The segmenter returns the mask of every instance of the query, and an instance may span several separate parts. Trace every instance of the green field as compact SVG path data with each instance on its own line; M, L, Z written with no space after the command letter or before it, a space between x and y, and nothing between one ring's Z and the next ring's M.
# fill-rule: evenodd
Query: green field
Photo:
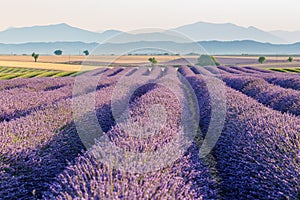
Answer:
M44 77L64 77L69 76L73 77L82 74L82 72L78 72L74 71L75 72L70 72L54 70L33 69L28 68L24 68L6 67L0 67L0 80L4 80L20 78L25 78Z
M276 72L291 73L300 73L300 68L270 68L269 70L275 71Z

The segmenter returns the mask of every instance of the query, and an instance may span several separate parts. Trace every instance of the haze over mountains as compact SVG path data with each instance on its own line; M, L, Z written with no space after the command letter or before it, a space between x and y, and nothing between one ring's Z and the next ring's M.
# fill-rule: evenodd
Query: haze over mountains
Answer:
M19 28L11 28L0 32L0 54L8 54L12 53L16 54L27 53L34 51L45 54L52 54L55 49L62 49L65 53L76 54L82 50L89 49L90 51L100 43L106 43L100 53L107 54L120 53L121 49L125 50L133 47L149 45L155 47L159 46L164 48L171 49L175 52L182 53L186 53L197 52L191 47L192 43L205 44L205 49L214 53L240 54L241 53L249 54L258 53L289 53L300 54L300 49L299 44L292 44L300 41L300 31L291 32L285 31L277 31L267 32L254 27L242 27L231 23L217 24L201 22L182 26L168 30L142 30L137 33L127 33L117 30L108 30L100 33L85 30L71 26L67 24L61 24L42 26L38 26Z
M207 41L195 43L189 43L163 42L146 41L125 43L119 44L107 43L99 45L98 43L68 42L38 43L10 44L0 44L0 54L19 54L17 55L25 54L29 55L33 52L37 52L40 54L45 54L52 55L55 50L59 49L63 50L63 55L82 55L82 51L86 49L95 55L109 55L113 54L117 55L134 54L149 54L153 53L158 54L165 53L180 54L182 55L194 53L203 54L226 55L233 55L250 54L254 55L259 54L282 55L300 55L300 43L290 44L274 44L251 41L243 40L245 41L229 41L225 42L217 41Z
M33 42L73 42L78 41L87 43L94 42L102 42L116 35L121 33L123 41L119 39L113 42L119 43L120 42L124 43L142 41L165 41L182 42L186 41L185 36L195 41L209 41L213 40L224 41L247 40L251 40L259 42L267 42L276 44L281 43L291 43L300 42L300 31L290 32L282 30L269 32L258 29L254 27L250 27L246 28L229 23L222 24L218 24L202 22L198 22L196 23L182 26L166 31L157 31L150 33L140 33L136 34L130 33L126 33L116 30L108 30L101 33L89 31L74 27L67 24L61 24L42 26L38 26L19 28L11 28L0 32L0 43L11 44ZM172 31L179 32L176 34Z

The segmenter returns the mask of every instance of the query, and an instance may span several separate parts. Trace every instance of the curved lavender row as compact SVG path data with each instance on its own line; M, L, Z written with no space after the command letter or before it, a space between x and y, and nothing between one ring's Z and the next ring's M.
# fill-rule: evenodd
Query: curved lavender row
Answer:
M91 71L92 75L87 75L85 74L81 75L87 78L85 79L89 79L90 76L95 76L99 77L98 83L93 84L97 86L97 90L104 87L110 86L117 83L118 80L123 76L124 76L132 71L132 69L130 68L125 68L115 67L117 68L101 70L99 74L99 72L97 73L98 70L95 70L95 72ZM95 89L94 87L93 90Z
M90 76L97 76L106 72L110 69L108 68L100 68L98 69L97 69L84 73L85 75Z
M280 87L293 89L298 90L300 90L300 79L298 75L294 74L286 74L274 72L257 68L249 67L236 67L232 66L234 67L222 67L224 71L225 70L231 73L236 74L242 74L247 73L252 74L263 79L272 84L279 85Z
M249 70L255 71L259 73L275 73L273 71L262 69L254 67L243 67Z
M198 149L195 144L192 144L181 158L167 167L155 172L149 172L146 174L134 174L127 172L115 170L110 166L101 163L91 155L87 154L83 157L80 157L75 165L71 166L63 173L58 178L56 183L52 184L52 192L46 192L44 198L55 198L59 199L70 198L80 198L91 199L96 198L105 199L144 199L148 198L155 199L215 199L216 195L213 189L213 183L210 179L208 171L199 158L198 153ZM166 124L161 133L157 133L154 137L139 139L131 137L122 131L122 125L118 124L107 134L116 145L125 148L131 152L137 152L152 151L163 146L158 144L169 142L173 135L179 131L178 122L180 118L179 113L178 102L174 101L174 96L167 90L160 86L157 86L136 99L130 104L132 117L134 122L141 121L143 125L152 122L147 122L147 114L144 113L151 105L164 104L167 111L168 117ZM134 130L126 126L127 130L131 130L133 135ZM157 158L156 163L164 162ZM104 149L112 153L109 149ZM160 159L168 159L164 157Z
M134 76L142 76L149 75L149 68L147 67L142 67L138 68L134 73Z
M74 78L35 78L31 79L17 79L14 83L16 87L12 87L12 82L7 81L3 81L1 86L6 89L0 91L0 121L7 120L7 121L16 118L27 115L32 111L37 109L48 104L67 98L71 96L72 86L74 82Z
M56 134L54 130L58 129L66 124L66 119L70 119L71 113L70 105L70 100L64 100L59 102L52 105L44 106L43 109L33 111L30 115L6 122L0 122L0 130L1 135L0 140L2 145L1 146L0 151L2 155L12 155L20 153L25 149L35 148L39 145L47 142L48 133L53 132L52 134ZM18 158L15 155L14 158ZM57 118L59 120L54 120Z
M3 80L0 81L1 82L0 87L0 91L3 90L8 90L16 88L27 88L28 90L37 91L46 90L52 87L59 86L64 86L72 84L72 82L73 78L68 77L60 78L49 78L45 77L43 78L39 78L23 79Z
M223 76L222 78L225 83L229 86L253 98L261 103L274 109L283 112L288 112L298 116L300 115L300 92L290 89L285 89L268 83L262 79L253 77L245 76Z
M137 98L135 97L140 96L148 91L148 89L152 88L151 83L149 86L145 80L145 78L138 76L134 73L132 75L130 71L126 74L124 73L118 76L124 76L125 78L126 84L130 84L130 81L134 80L134 84L131 84L129 88L125 87L125 89L120 92L117 92L117 95L114 95L116 87L116 84L123 84L118 82L119 79L113 84L106 88L102 88L102 92L97 92L96 95L95 107L98 120L102 130L106 132L110 130L112 126L116 123L114 118L119 116L113 116L111 105L112 103L112 98L114 98L114 101L121 102L125 99L128 91L128 89L133 88L137 85L138 87L142 86L142 88L138 88L133 94L132 99ZM162 72L159 67L153 67L150 73L146 77L146 79L154 80L160 77ZM128 73L130 77L125 77L127 75ZM103 79L99 82L103 83ZM133 71L136 72L136 70ZM123 77L118 77L121 78Z
M111 105L113 114L116 121L121 120L121 115L123 115L127 108L130 102L131 101L137 97L142 95L147 92L147 88L146 90L137 90L141 87L156 81L161 75L161 72L156 70L151 73L148 75L140 76L140 74L145 72L146 69L147 71L147 67L140 67L136 72L129 76L122 76L117 82L112 95L112 100Z
M99 76L101 75L103 77L111 77L115 75L116 75L124 70L124 68L120 67L116 67L112 68L101 68L97 69L84 73L84 76Z
M5 133L13 133L17 135L17 129L13 132L14 127L20 127L19 131L21 131L23 127L25 131L31 131L35 133L34 131L30 130L30 127L35 129L37 131L43 130L43 125L39 126L39 122L33 123L29 123L34 120L34 121L38 121L40 120L42 125L43 124L42 122L47 122L48 114L50 118L51 117L65 116L63 115L65 114L58 112L52 112L56 114L53 116L51 114L51 110L55 109L52 107L56 107L62 111L69 111L69 119L71 119L71 115L70 98L65 98L67 99L63 99L56 102L50 102L46 105L42 105L41 108L37 109L33 109L32 113L28 116L22 117L20 119L12 120L8 122L1 122L0 125L1 130L0 132L6 136L8 135ZM95 106L96 108L102 105L104 101L103 100L106 99L106 103L110 101L110 96L106 94L113 89L115 85L111 85L111 86L106 88L102 90L102 89L97 91L99 99L103 99L101 100L103 101L96 101L97 104ZM62 89L61 93L69 93L71 89L72 88L60 88ZM37 114L42 116L44 117L37 117L33 118L33 115L37 115L36 113L40 113L42 114ZM26 134L25 132L19 132L20 136L20 137L24 137L22 136L20 135ZM7 151L8 152L13 152L13 149L17 149L19 148L14 148ZM23 123L21 123L17 124L16 121L19 121L22 120ZM52 92L57 92L61 89L56 89L58 90L56 90ZM7 141L5 142L2 143L9 144ZM47 130L46 126L44 130ZM48 92L46 93L53 94L49 92ZM25 124L25 121L29 121L27 122ZM56 123L52 122L54 123L52 124L58 124ZM3 148L7 145L4 145ZM54 95L55 97L55 93L53 93ZM51 122L53 121L49 121L49 123ZM0 139L4 139L6 138L2 138ZM28 128L27 126L28 123Z
M104 73L106 75L107 73L107 77L112 77L120 73L124 72L125 69L121 67L115 67Z
M33 110L35 110L41 107L63 99L70 98L72 95L72 86L66 86L61 88L49 91L32 92L26 88L21 88L9 90L5 90L0 92L0 121L6 121L22 116L29 114Z
M162 68L160 67L152 67L150 73L147 75L154 77L160 78L162 75Z
M215 75L203 67L201 66L194 66L193 68L192 66L192 69L196 74L200 74L206 76L210 76Z
M299 131L300 133L299 119L287 114L282 114L267 108L242 94L227 87L227 94L228 110L226 123L222 134L213 152L217 162L217 167L222 181L221 185L222 198L227 199L285 199L287 198L296 199L299 191L300 174L300 165L299 160L300 144ZM203 87L195 87L195 92L200 97L199 101L208 101L207 94L208 90ZM202 86L206 83L200 76L187 77L193 86Z
M115 125L117 116L113 115L112 106L112 99L117 100L122 103L124 102L120 99L124 97L124 91L119 92L115 90L119 84L121 77L122 79L131 80L128 76L132 76L132 71L136 71L131 68L126 68L121 71L118 68L114 70L108 70L99 77L95 77L83 75L79 80L78 78L78 83L75 83L73 105L72 107L74 112L73 113L74 121L76 125L78 134L86 148L89 148L93 146L95 142L95 139L101 137L103 133L108 131ZM117 97L113 97L113 93L117 93ZM89 132L90 134L86 136L85 132ZM112 76L110 75L115 74Z
M288 88L296 90L300 90L300 77L296 75L287 75L286 73L282 74L283 73L279 73L275 75L268 74L268 75L259 76L268 82L272 84L277 85L284 88Z
M186 66L182 66L178 68L178 72L182 74L182 75L187 77L190 76L194 76L195 75L194 71L192 71L190 67Z
M48 106L41 110L34 111L28 116L6 122L0 123L1 135L0 140L1 144L0 153L1 160L0 169L0 197L6 199L31 199L40 197L42 191L47 189L47 183L51 181L55 175L59 173L63 170L67 163L66 159L72 160L83 148L81 143L74 131L70 131L72 119L70 104L70 100L61 102Z
M82 142L85 146L87 148L91 147L95 142L95 138L101 137L103 132L109 131L111 127L115 125L115 120L111 109L112 95L120 80L119 79L126 76L131 73L132 69L130 68L123 69L123 68L112 70L108 70L103 73L97 77L88 75L83 75L77 79L74 85L73 96L73 101L72 105L74 122L76 126L78 134ZM85 134L86 131L90 132L90 136Z
M218 66L217 68L221 70L225 71L232 74L244 74L246 73L240 70L237 70L230 67L222 66Z
M203 91L206 87L206 83L201 82L201 84L198 84L198 82L193 82L189 81L190 78L196 76L196 74L193 74L189 73L189 76L185 76L189 82L191 86L194 90L197 98L198 100L199 112L200 120L199 118L199 123L201 130L202 133L206 134L208 129L209 121L210 123L211 111L210 96L208 92L206 93L201 93L196 91L202 89ZM183 66L178 69L178 70L181 74L183 70L185 71L189 69L185 69L187 68ZM206 99L206 101L201 100L199 99ZM197 75L200 76L204 76L202 75Z
M88 155L80 156L75 165L71 166L58 177L57 181L52 184L52 191L44 194L44 199L77 199L81 198L88 199L171 199L216 199L216 195L212 188L213 183L210 181L208 172L199 158L197 154L197 148L194 144L184 156L171 166L160 171L150 173L141 175L121 172L104 165L92 156Z
M39 110L33 109L30 115L8 122L0 123L1 133L6 133L3 137L1 143L6 143L1 150L0 156L2 161L0 165L1 167L0 173L2 178L0 196L6 198L28 198L39 197L42 191L47 190L47 185L57 173L63 170L66 163L66 159L71 160L84 148L76 132L75 128L72 124L71 107L65 104L63 100L54 105L42 106ZM68 121L67 124L58 119L64 119ZM12 135L7 135L7 133L15 133ZM63 126L68 126L60 131ZM115 79L115 77L111 77L110 80ZM102 98L105 97L105 93L103 93ZM50 127L56 127L55 130ZM100 107L99 103L97 106Z
M47 190L49 182L59 173L64 169L67 164L67 160L72 161L84 147L76 132L75 126L72 123L72 110L70 106L70 100L62 100L52 105L42 106L39 110L34 109L31 114L9 122L4 122L0 123L0 132L4 134L1 138L1 143L5 144L1 149L0 153L1 161L0 168L1 180L3 180L0 185L0 196L6 198L40 198L43 191ZM102 89L97 93L102 93L102 98L109 98ZM113 89L114 85L105 89ZM100 103L98 101L97 107L101 107Z
M27 88L29 88L33 90L34 91L42 91L42 90L46 91L50 90L54 90L58 87L71 86L73 85L74 79L73 77L69 77L53 78L43 77L45 78L32 78L28 80L24 79L21 79L25 82L27 82L28 83L24 86Z
M230 68L236 70L250 74L262 74L260 72L248 69L244 67L231 66Z
M136 97L134 101L129 105L130 113L129 120L123 124L117 124L107 135L116 145L120 145L129 151L134 152L139 152L150 151L162 147L163 144L172 139L172 135L174 135L174 131L178 131L180 123L181 106L176 96L168 89L158 85L146 85L140 90L144 90L144 94L140 97ZM155 117L148 113L152 106L156 106L161 104L162 108L155 109ZM164 119L161 109L164 109L166 115ZM147 133L151 134L149 136L140 134L139 132ZM122 130L126 131L123 134Z
M40 198L42 192L48 190L48 185L56 175L63 171L67 164L67 160L71 161L85 148L81 142L81 138L77 135L75 127L72 123L72 110L70 106L70 100L62 101L33 112L29 115L18 119L0 123L0 132L4 134L1 138L0 143L4 144L0 150L0 156L3 161L0 165L1 180L3 180L0 185L0 196L6 198ZM102 94L101 98L108 98L105 102L109 102L109 98L106 93L105 90L111 90L114 86L98 91ZM100 108L102 101L95 106ZM105 113L100 113L100 117L105 116Z
M192 138L196 137L193 134L198 127L190 126L191 121L195 123L195 118L191 119L197 109L193 108L193 112L188 112L191 108L187 106L188 103L184 100L186 97L186 90L189 89L182 85L180 80L177 76L176 70L173 67L168 69L164 77L155 83L146 84L141 86L133 94L134 98L131 97L129 115L128 117L118 121L117 125L107 134L114 144L119 144L131 152L141 152L159 149L165 146L164 144L169 142L184 129L185 134L181 134L182 136ZM154 112L154 120L148 112L148 109L152 110L152 105L156 109ZM115 149L111 149L106 146L104 149L110 152L115 152ZM175 150L180 152L180 146ZM130 132L130 135L126 134L126 130ZM192 95L188 97L192 100ZM166 119L162 116L166 114ZM139 140L135 141L135 136ZM158 108L157 105L163 106ZM149 165L147 168L152 169ZM174 87L175 84L179 87ZM151 136L149 139L149 133ZM129 169L133 170L135 169L131 168ZM171 91L168 90L169 87Z
M20 83L25 82L21 88L16 88L8 90L4 90L0 91L0 121L6 120L7 121L17 117L24 116L28 114L33 110L37 109L43 106L54 102L63 99L70 98L72 95L72 89L74 82L74 78L70 78L54 80L45 78L46 79L30 79L30 81L24 80L20 81ZM104 87L110 86L111 84L115 83L120 76L129 70L125 70L118 75L109 78L104 75L97 87L98 90ZM109 71L107 75L114 73L114 71Z
M132 69L129 68L125 69L121 68L117 68L114 70L107 70L98 77L91 78L90 74L87 76L83 75L75 87L74 91L72 108L73 110L73 116L79 137L87 149L88 148L95 143L95 138L102 134L102 131L106 132L110 130L115 124L115 120L112 111L111 107L112 95L119 81L119 79L131 73ZM85 132L86 130L95 129L97 135L83 135L81 129L83 128ZM96 76L95 74L92 76Z
M166 66L163 71L163 76L172 76L176 77L176 73L177 75L176 71L177 71L175 67L171 66Z
M230 73L223 70L218 69L216 66L207 66L203 67L203 68L210 72L214 75L227 74L228 74Z
M116 67L115 69L108 69L94 70L88 73L84 73L83 75L79 76L75 79L73 91L73 95L74 97L82 95L86 95L86 94L95 92L96 90L100 90L107 87L114 85L115 85L120 78L121 77L129 73L132 69L128 68L124 68L126 69Z

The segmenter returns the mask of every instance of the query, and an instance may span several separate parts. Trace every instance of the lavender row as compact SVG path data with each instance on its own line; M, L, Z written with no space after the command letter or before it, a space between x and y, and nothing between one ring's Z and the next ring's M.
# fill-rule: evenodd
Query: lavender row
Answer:
M261 72L254 70L248 69L244 67L242 67L232 66L231 69L237 70L245 73L252 74L261 74Z
M30 114L8 122L4 122L0 123L0 127L2 135L1 140L2 145L0 156L2 161L0 165L1 169L1 180L3 180L0 185L0 196L4 198L41 198L42 191L47 191L48 185L57 174L61 173L67 164L67 160L72 161L84 148L84 147L72 121L72 109L70 99L64 100L64 99L52 104L43 106L38 109L33 109ZM102 90L97 91L103 95L98 98L107 99L104 101L108 102L110 97ZM114 86L106 88L112 90ZM99 104L95 107L102 107Z
M58 101L62 99L70 98L73 94L74 79L70 78L66 78L66 80L60 79L38 79L22 80L24 83L21 87L10 89L0 91L1 96L0 101L1 104L0 109L0 121L7 120L7 121L17 117L24 116L28 114L33 110L37 109L45 105ZM112 78L111 77L107 78L107 76L111 75L115 71L113 69L106 74L104 73L102 78L96 89L100 89L104 87L110 86L111 84L115 83L119 77L129 70L124 70L123 74L121 73L117 75Z
M72 86L66 86L61 88L49 91L30 92L26 92L26 88L7 90L1 91L0 104L0 121L8 121L15 118L27 115L32 111L52 103L64 99L72 97Z
M10 90L16 88L21 88L25 89L29 91L40 91L45 90L45 91L54 89L57 87L63 87L69 85L71 85L73 81L73 78L68 77L60 78L49 78L46 77L42 78L22 79L7 80L3 80L1 81L0 90Z
M74 82L73 78L38 78L34 79L21 79L13 80L16 82L5 81L1 81L3 90L0 91L0 114L0 121L6 120L6 121L29 114L33 110L38 109L38 108L69 97L72 95L72 86Z
M186 77L190 76L194 76L195 74L196 73L192 70L191 69L190 67L186 66L180 66L182 67L178 68L178 72L182 74L182 75Z
M91 152L79 157L75 165L71 165L66 171L59 176L57 180L52 186L52 192L45 193L45 198L53 198L60 199L73 198L98 199L167 199L215 199L216 195L207 169L199 158L198 153L198 149L195 144L191 143L184 152L180 152L181 145L183 145L182 140L177 140L174 138L182 136L180 130L179 124L182 108L174 93L159 84L151 87L149 84L142 86L143 94L134 97L129 106L130 120L125 122L121 122L117 124L106 134L110 139L107 143L111 143L122 150L117 151L104 141L97 143ZM138 154L152 152L144 164L145 169L147 173L134 173L137 166L140 162L137 162L138 156L133 156L134 160L130 160L130 154ZM150 119L148 110L158 105L163 106L166 113L165 123L158 124L165 121L160 119L161 113ZM109 155L109 159L102 161L98 155L100 151L102 156ZM161 167L154 171L147 171L153 165ZM167 68L166 74L174 73L171 68ZM182 154L179 159L173 158L180 153ZM161 112L162 108L151 113ZM168 159L174 160L166 165ZM119 154L124 151L129 152L125 154ZM176 78L176 71L172 77ZM115 161L112 163L108 162L111 160Z
M207 67L202 67L205 69L215 75L217 75L222 74L220 75L224 74L228 74L229 73L223 70L221 70L214 66L205 66Z
M182 112L180 104L175 94L166 88L155 84L148 84L138 89L143 91L142 97L136 96L134 101L129 104L129 115L125 122L124 120L118 124L107 134L111 141L112 141L117 145L124 146L122 147L131 152L137 152L152 151L155 149L160 148L168 141L172 140L172 138L179 130L181 112ZM122 130L124 132L121 136Z
M215 75L203 67L199 66L195 66L195 67L190 68L197 74L200 74L206 76L210 76Z
M271 71L257 68L249 67L222 67L224 66L220 67L219 68L233 74L239 74L246 75L246 73L249 75L254 75L258 77L262 78L272 84L278 85L281 87L285 88L289 88L297 90L300 90L300 79L299 75L282 73L272 72Z
M221 70L222 70L229 73L234 74L245 74L245 72L231 68L231 67L222 66L218 66L218 69Z
M300 90L300 80L299 75L293 74L286 74L274 72L267 70L257 68L249 67L234 67L236 66L228 67L222 66L217 68L224 72L226 71L228 76L229 75L228 73L232 74L247 75L253 75L262 78L268 82L272 84L274 84L284 88L289 88L297 90Z
M70 132L69 128L71 128L72 120L70 101L62 101L33 112L25 117L7 122L0 123L1 141L0 155L2 165L0 171L0 197L6 199L32 199L41 197L41 192L47 188L46 183L51 181L53 177L61 171L67 163L66 159L70 159L80 153L82 146L75 132Z
M94 157L89 155L80 156L75 165L71 166L59 176L58 181L52 184L52 192L44 193L44 199L119 199L203 199L216 199L215 193L212 189L212 184L209 178L208 172L203 164L197 155L198 149L193 145L186 154L171 166L160 171L141 175L137 174L125 173L105 165Z
M290 75L279 73L275 75L269 75L259 76L268 82L272 84L274 84L284 88L288 88L296 90L300 90L300 77L297 75Z
M160 77L162 72L160 68L151 68L151 73L147 72L148 75L140 76L141 72L144 73L146 69L142 68L133 71L134 73L130 72L123 76L114 84L109 87L103 88L98 92L93 96L87 98L85 97L81 100L75 101L82 105L83 101L85 105L89 105L88 101L89 102L97 104L93 107L87 106L80 111L85 116L78 115L77 117L81 126L87 126L84 124L91 124L92 120L96 130L98 127L97 126L98 122L102 131L107 132L114 126L115 126L117 122L122 120L123 115L125 115L127 109L130 102L142 95L153 88L153 82ZM91 146L95 143L92 137L87 139L83 139L87 142L86 146ZM95 121L93 113L95 108L98 121ZM90 125L88 129L94 129ZM95 102L93 102L93 98L95 98ZM88 131L90 130L83 130Z
M220 185L222 199L297 199L298 195L300 178L299 174L300 170L299 164L300 149L299 136L300 128L298 119L288 114L283 114L267 108L242 94L229 88L226 88L227 98L227 114L225 126L216 146L212 152L217 161L217 167L219 175L222 181ZM199 76L188 77L188 79L193 86L200 102L207 102L209 105L209 93L207 88L202 86L206 84L204 79Z
M70 100L64 100L33 112L26 116L18 119L7 122L2 122L0 125L2 135L1 140L2 145L0 156L2 161L1 168L1 180L3 180L0 185L0 196L7 199L14 198L20 198L29 199L40 198L43 192L48 190L48 186L53 180L57 174L61 173L70 161L74 160L85 148L80 137L77 133L76 128L72 121L72 112L71 101ZM106 98L106 93L103 93L102 98ZM96 105L98 108L102 105Z
M49 121L50 125L53 121L46 119L50 117L64 116L64 114L59 112L53 112L54 116L51 115L52 110L57 107L61 111L69 111L69 117L71 120L71 114L72 108L70 104L71 98L69 95L72 91L70 87L65 87L56 90L42 93L36 98L39 100L42 98L37 98L43 96L47 99L51 98L60 97L67 94L66 98L59 99L55 102L50 101L46 104L42 104L40 108L34 108L30 114L15 120L0 122L0 128L3 130L0 132L4 134L9 133L14 133L17 135L19 134L21 138L23 134L27 134L21 132L21 128L25 128L23 129L35 133L37 132L29 129L34 128L38 131L43 129L43 128L47 129L47 127L42 126L43 122ZM101 106L105 102L109 102L111 99L111 95L107 95L111 91L113 91L114 85L110 86L93 92L97 93L98 100L102 99L102 101L95 101L96 103L95 107L97 108ZM13 131L15 127L20 127L20 132ZM17 124L16 121L20 121L21 119L24 123ZM6 152L12 152L13 149L19 149L17 148L12 148ZM38 122L31 123L33 119ZM32 98L33 93L28 93ZM41 120L41 124L37 123ZM4 142L6 145L10 143ZM85 96L80 97L85 99ZM37 114L41 117L36 117ZM73 98L79 98L78 96ZM11 101L15 100L15 99L11 99ZM29 121L26 124L25 121ZM13 96L15 98L18 96ZM26 100L29 101L29 99ZM33 103L36 104L36 102ZM89 94L84 94L87 95ZM58 123L53 123L56 124Z
M261 103L274 109L282 112L286 112L291 113L298 116L300 115L300 92L290 89L286 89L270 84L262 79L253 77L245 76L223 76L223 81L229 86L244 93L245 94L253 98Z
M254 71L260 73L266 73L264 74L275 73L269 70L262 69L254 67L243 67L246 69Z

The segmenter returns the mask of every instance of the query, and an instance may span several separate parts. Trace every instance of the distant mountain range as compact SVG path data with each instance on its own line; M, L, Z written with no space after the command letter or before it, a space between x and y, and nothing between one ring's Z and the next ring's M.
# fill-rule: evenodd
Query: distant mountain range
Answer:
M146 41L170 41L180 43L186 43L192 41L209 41L213 40L222 41L249 40L260 42L266 42L275 44L286 43L293 43L300 42L300 31L291 32L283 31L285 30L279 31L267 32L254 27L250 27L246 28L229 23L220 24L200 22L197 23L186 25L165 31L159 31L155 30L151 32L143 33L127 33L117 30L108 30L101 33L89 31L74 27L67 24L61 24L42 26L38 26L19 28L11 28L0 32L0 43L11 44L16 44L32 42L78 42L91 43L93 42L102 43L115 36L115 38L109 41L109 43L122 43Z
M250 27L246 28L229 23L221 24L216 24L201 22L183 26L173 29L174 30L186 35L191 38L197 41L208 41L212 40L225 41L248 40L258 41L259 42L280 43L284 43L289 42L281 38L276 36L271 33L258 29L254 27ZM298 40L300 42L300 36Z
M300 40L300 31L282 31L278 30L280 31L271 31L270 33L278 37L283 39L288 42L291 43L299 42Z
M37 26L21 28L11 28L4 31L0 32L0 54L31 54L33 51L41 54L52 54L55 50L60 49L66 54L82 54L82 51L86 49L95 54L120 54L137 53L131 50L137 50L141 53L157 53L159 48L169 53L189 54L190 53L203 53L220 54L300 54L300 36L300 31L291 32L285 31L276 31L268 32L252 27L246 28L229 23L221 24L217 24L201 22L192 24L183 26L168 30L142 30L138 32L128 33L117 30L108 30L100 33L85 30L71 26L67 24L60 24L44 26ZM100 44L101 48L96 48Z
M118 44L116 43L108 43L102 44L94 43L72 42L35 43L13 44L0 44L0 54L30 54L33 52L37 52L41 54L48 54L52 55L55 50L59 49L63 50L63 55L75 55L82 54L82 51L88 49L92 54L99 55L108 55L113 54L117 55L134 54L168 53L171 54L192 54L196 53L205 54L231 55L235 54L239 55L244 54L264 54L283 55L300 54L300 43L288 44L277 44L263 43L245 40L246 41L227 41L223 42L219 41L206 41L195 43L180 43L164 41L160 42L146 41L134 42Z
M38 26L29 27L21 28L11 28L4 31L0 32L0 43L11 44L16 44L32 42L75 42L79 41L88 43L91 42L96 42L100 40L105 40L119 33L119 31L109 30L102 33L93 32L74 27L70 26L66 24L56 24L58 25Z

